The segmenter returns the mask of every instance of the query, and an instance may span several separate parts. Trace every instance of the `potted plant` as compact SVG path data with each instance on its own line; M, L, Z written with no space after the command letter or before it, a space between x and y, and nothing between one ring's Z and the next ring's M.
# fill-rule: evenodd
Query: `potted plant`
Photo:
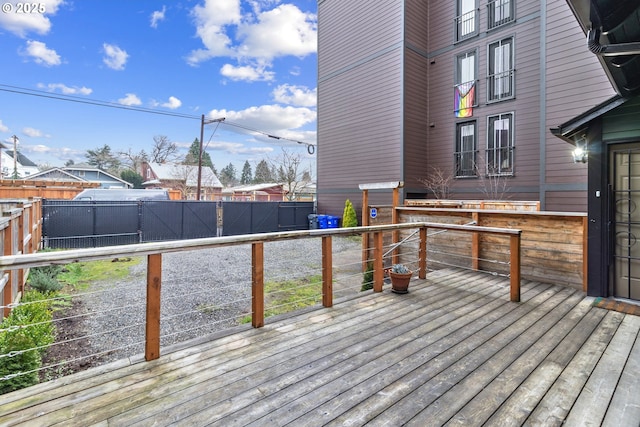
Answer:
M387 269L388 274L391 280L392 286L392 292L402 294L408 293L408 289L410 280L412 275L412 271L408 269L405 265L401 264L394 264L391 268Z

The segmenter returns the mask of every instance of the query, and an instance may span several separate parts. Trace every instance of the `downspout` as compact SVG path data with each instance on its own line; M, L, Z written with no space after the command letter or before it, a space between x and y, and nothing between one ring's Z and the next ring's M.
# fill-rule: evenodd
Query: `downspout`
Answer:
M599 41L601 33L599 29L589 29L587 36L587 45L589 50L593 53L600 56L615 56L636 55L640 55L640 42L623 43L608 45L601 45Z

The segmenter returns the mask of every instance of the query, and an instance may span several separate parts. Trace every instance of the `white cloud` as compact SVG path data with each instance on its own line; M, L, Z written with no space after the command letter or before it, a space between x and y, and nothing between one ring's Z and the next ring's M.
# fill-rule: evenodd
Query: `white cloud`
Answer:
M259 66L261 65L253 66L249 65L245 66L234 66L230 64L226 64L221 68L220 73L224 76L235 81L271 81L274 79L275 73L271 71L267 71L265 66Z
M166 6L163 5L162 10L158 11L154 11L151 15L150 20L150 26L153 28L157 28L159 22L163 21L165 18Z
M182 104L182 102L177 98L173 96L170 96L168 102L167 102L160 104L163 107L171 109L175 109L179 108Z
M43 35L49 32L52 24L48 17L55 14L60 6L64 3L64 0L41 0L36 3L22 2L23 7L33 7L34 4L43 7L44 13L17 13L17 1L5 2L2 4L10 4L13 9L13 13L0 13L0 28L4 29L20 37L26 37L27 34L33 32Z
M317 89L312 89L302 86L284 84L275 88L272 93L274 98L277 102L296 106L311 107L315 107L317 104Z
M129 56L127 52L119 47L115 45L104 43L103 46L103 51L105 55L103 62L110 68L116 70L123 70Z
M261 7L271 6L279 2L270 0L252 2L253 12L241 17L240 0L207 0L204 6L197 5L192 12L196 27L196 32L205 47L192 51L186 61L192 66L215 57L226 56L236 58L239 64L235 66L230 64L225 65L221 70L224 75L235 80L271 80L274 74L266 71L274 58L291 55L301 57L317 52L317 18L315 14L302 12L297 6L290 4L281 4L270 10L262 11Z
M77 95L75 94L84 95L90 95L93 91L93 90L84 86L80 87L76 86L68 86L64 84L60 83L48 83L50 84L37 83L39 88L48 90L50 92L54 92L58 91L63 94L68 95Z
M28 127L26 127L22 129L22 133L27 136L35 138L44 137L48 137L50 136L44 134L39 130L34 128Z
M37 63L46 66L53 66L61 64L61 59L55 50L47 48L46 44L39 41L29 40L27 42L25 50L21 53L25 56L29 56Z
M267 139L271 142L276 141L261 133L254 132L232 125L235 124L283 138L312 143L316 142L316 132L301 129L304 127L315 122L317 118L316 111L308 108L274 105L264 105L259 107L251 107L241 111L215 110L210 111L207 117L224 117L225 128L239 133L249 134L261 140Z
M8 132L9 130L9 128L5 125L3 123L1 119L0 121L0 132Z
M208 148L213 150L222 151L231 154L248 154L252 155L257 154L266 154L270 153L274 151L273 147L268 147L263 146L259 147L251 147L241 143L233 142L213 142L208 145Z
M244 41L238 48L238 53L243 56L270 59L281 56L293 55L302 57L317 51L317 32L316 15L305 13L292 4L282 4L274 9L258 14L257 23L243 23L238 30L238 37Z
M142 102L138 96L132 93L128 93L122 98L118 99L118 103L122 105L129 106L138 106L142 104Z
M239 23L241 19L240 4L240 0L206 0L204 6L198 5L195 6L191 13L196 26L196 33L206 48L193 51L187 58L187 62L192 65L196 65L211 58L219 56L228 56L234 54L231 48L232 42L226 33L226 27L230 25Z

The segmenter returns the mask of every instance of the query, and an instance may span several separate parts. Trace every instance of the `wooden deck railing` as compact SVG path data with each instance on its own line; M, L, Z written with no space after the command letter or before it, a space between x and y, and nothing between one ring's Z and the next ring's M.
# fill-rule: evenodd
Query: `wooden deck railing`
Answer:
M252 327L260 327L264 325L264 243L288 239L315 238L322 238L322 304L326 307L333 306L332 273L332 237L372 233L375 244L374 265L374 292L381 292L383 287L383 268L382 249L383 233L411 229L419 229L420 243L418 277L425 279L427 268L427 229L453 230L474 233L486 233L507 236L510 241L511 254L510 271L510 300L516 302L520 301L520 230L472 226L420 222L389 225L333 229L308 230L196 239L180 241L158 242L88 249L82 249L34 254L7 255L0 257L0 270L10 271L45 265L60 264L109 258L132 256L147 256L147 283L145 360L157 359L160 355L160 300L162 277L162 254L167 253L226 246L252 244Z
M1 201L2 209L2 217L0 217L0 237L1 253L6 256L12 255L29 254L36 252L39 248L41 237L41 199L35 199L27 201ZM22 268L5 271L0 277L0 292L3 309L0 313L0 320L10 314L10 306L18 300L26 281L27 271Z

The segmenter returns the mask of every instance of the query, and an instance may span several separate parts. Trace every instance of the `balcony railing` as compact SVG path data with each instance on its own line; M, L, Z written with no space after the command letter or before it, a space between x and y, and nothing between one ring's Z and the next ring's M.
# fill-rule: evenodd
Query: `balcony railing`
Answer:
M170 253L192 251L233 246L250 246L251 296L251 308L250 317L252 326L257 328L265 325L265 243L296 239L319 239L321 244L321 304L325 307L333 306L334 264L332 254L332 238L365 234L372 235L373 247L371 261L373 268L373 290L380 293L383 289L385 260L383 244L383 234L414 230L419 237L417 260L410 254L392 255L407 263L415 263L417 277L424 279L427 273L427 252L428 230L453 230L464 233L497 235L507 239L510 252L509 272L511 301L520 301L520 230L463 225L419 222L399 224L348 228L309 230L198 239L168 242L159 242L89 249L82 249L19 255L0 256L0 270L8 271L55 264L67 264L84 261L146 256L146 301L144 305L144 354L146 360L154 360L160 356L161 334L161 318L167 318L166 306L161 305L161 293L163 278L163 256ZM179 292L189 292L188 286L182 286ZM18 352L13 352L0 357L14 357ZM303 265L288 265L288 268L299 268ZM209 283L215 283L216 277L209 277ZM112 313L111 318L115 319L119 316ZM181 295L171 295L173 299ZM273 256L281 256L276 252Z
M460 41L472 36L476 35L478 33L477 24L477 12L475 9L460 15L454 18L454 25L455 41Z

